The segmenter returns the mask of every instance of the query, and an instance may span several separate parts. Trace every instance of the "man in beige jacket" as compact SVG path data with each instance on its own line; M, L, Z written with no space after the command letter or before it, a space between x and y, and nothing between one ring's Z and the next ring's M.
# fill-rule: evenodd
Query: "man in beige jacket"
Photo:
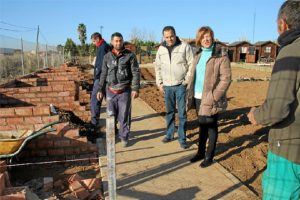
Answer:
M170 26L165 26L162 32L165 41L161 45L158 50L156 56L155 64L156 78L156 82L159 89L164 95L165 101L167 126L166 135L162 142L166 143L172 141L175 129L175 120L176 102L177 100L178 116L179 120L178 131L178 138L181 148L185 149L187 148L186 139L186 124L187 120L186 107L186 86L190 72L192 64L193 58L192 48L186 43L180 40L176 35L174 27Z

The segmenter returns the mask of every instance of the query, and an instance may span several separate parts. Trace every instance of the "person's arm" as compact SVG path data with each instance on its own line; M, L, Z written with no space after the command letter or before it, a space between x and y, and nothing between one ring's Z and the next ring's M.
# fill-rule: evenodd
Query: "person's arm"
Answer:
M257 124L266 125L273 125L282 121L290 114L291 110L290 111L291 105L295 102L297 87L298 89L297 79L299 64L299 59L294 59L290 57L277 60L273 68L266 99L262 105L256 109L252 109L254 120Z
M131 86L132 90L132 94L133 98L137 98L138 96L139 91L140 87L140 71L138 62L136 57L135 54L132 54L132 57L130 62L131 66L129 67L131 67L132 79Z
M193 61L193 53L192 49L190 45L187 45L185 54L186 56L186 61L188 66L188 70L184 79L183 84L186 85L187 85L191 76L191 73Z
M222 59L220 67L219 76L219 82L215 89L213 91L213 99L214 101L218 101L220 100L222 96L224 96L231 82L231 67L229 59L227 56L223 56Z
M106 58L108 57L104 56L103 61L102 67L101 72L102 70L100 77L98 90L97 97L98 99L102 99L103 97L104 92L105 88L105 86L108 70Z
M161 71L161 67L160 52L160 48L159 48L156 54L155 65L156 81L156 83L159 89L162 93L164 92L163 89L163 81Z

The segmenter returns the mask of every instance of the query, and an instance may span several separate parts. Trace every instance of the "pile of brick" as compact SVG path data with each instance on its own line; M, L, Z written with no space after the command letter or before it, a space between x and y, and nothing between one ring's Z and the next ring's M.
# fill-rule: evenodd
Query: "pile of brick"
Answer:
M104 199L104 198L100 189L100 179L96 178L89 179L85 179L79 175L77 174L75 174L71 176L68 181L70 191L72 191L72 193L74 196L75 197L82 200L89 199Z
M0 131L29 130L37 130L46 124L59 120L59 116L51 113L50 104L54 105L56 108L74 113L76 117L85 122L89 121L90 117L89 105L90 99L90 91L81 85L89 85L85 82L91 80L91 76L76 66L69 66L65 64L57 68L44 69L35 73L20 78L0 86ZM22 157L41 157L47 160L55 159L62 157L95 153L96 151L96 146L88 141L86 137L80 137L79 128L71 126L69 122L64 122L54 126L57 130L34 139L30 142L22 153Z

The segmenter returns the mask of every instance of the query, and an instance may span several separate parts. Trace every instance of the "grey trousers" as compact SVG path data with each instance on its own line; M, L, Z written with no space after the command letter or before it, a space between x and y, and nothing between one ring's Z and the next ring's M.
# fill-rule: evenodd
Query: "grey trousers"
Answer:
M118 134L120 138L125 139L127 140L129 136L130 131L131 117L131 89L129 89L120 94L116 94L112 93L109 89L106 90L107 110L107 114L111 116L115 116L115 118L118 122L120 127L119 128Z

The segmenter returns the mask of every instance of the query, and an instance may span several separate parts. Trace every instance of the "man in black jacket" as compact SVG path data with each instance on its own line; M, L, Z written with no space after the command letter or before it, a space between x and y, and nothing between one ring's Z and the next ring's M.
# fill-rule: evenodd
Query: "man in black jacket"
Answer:
M98 100L97 98L97 94L99 83L99 82L101 71L102 64L104 55L110 50L110 46L103 40L101 34L97 32L93 34L92 33L91 38L93 43L96 47L96 57L94 69L94 79L93 88L91 96L91 124L99 128L100 109L102 101L102 98Z
M103 98L103 95L106 90L107 107L107 111L108 115L114 115L117 119L119 123L119 136L122 142L123 147L127 147L130 130L131 97L133 98L137 98L139 94L140 82L140 75L139 66L135 54L129 50L124 48L123 37L120 33L117 32L111 35L111 43L113 47L112 51L107 53L104 57L97 96L99 100Z

